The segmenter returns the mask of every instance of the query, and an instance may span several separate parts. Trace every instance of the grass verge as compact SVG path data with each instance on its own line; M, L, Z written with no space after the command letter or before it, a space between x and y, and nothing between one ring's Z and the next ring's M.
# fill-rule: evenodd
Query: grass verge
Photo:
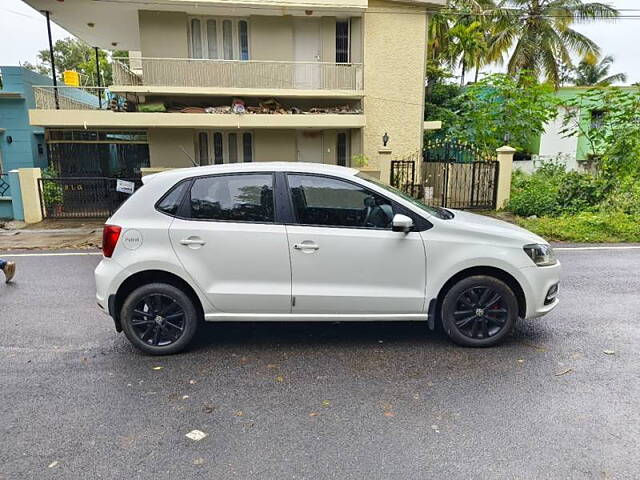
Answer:
M635 243L640 242L640 218L619 212L607 213L599 212L595 213L589 212L584 212L573 215L566 215L555 217L541 217L535 218L515 217L508 219L518 225L539 235L549 241L558 241L582 243Z

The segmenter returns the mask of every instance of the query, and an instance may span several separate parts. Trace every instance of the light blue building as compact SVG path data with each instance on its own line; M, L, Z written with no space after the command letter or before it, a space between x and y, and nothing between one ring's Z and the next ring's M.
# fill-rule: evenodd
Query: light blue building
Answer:
M34 127L29 124L28 109L35 109L35 100L33 90L33 85L52 85L50 77L38 74L22 67L8 66L0 66L0 72L2 83L0 90L0 218L9 219L14 218L14 208L8 173L12 169L35 167L46 168L48 163L43 129L39 127Z

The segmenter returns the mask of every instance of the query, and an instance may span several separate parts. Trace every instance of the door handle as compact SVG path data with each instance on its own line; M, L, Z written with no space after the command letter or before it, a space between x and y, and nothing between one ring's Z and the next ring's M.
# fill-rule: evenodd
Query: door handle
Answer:
M206 241L203 240L199 238L195 238L189 237L190 238L185 238L180 240L180 244L188 246L193 245L197 245L202 246L206 244Z
M315 243L311 242L305 242L298 244L294 244L294 249L299 250L312 250L314 251L319 250L320 247Z

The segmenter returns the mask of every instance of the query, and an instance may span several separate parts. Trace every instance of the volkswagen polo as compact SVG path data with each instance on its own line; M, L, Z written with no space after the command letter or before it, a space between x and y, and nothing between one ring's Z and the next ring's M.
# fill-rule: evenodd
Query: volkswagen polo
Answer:
M202 321L421 321L432 330L438 322L453 341L464 346L489 347L503 340L518 319L536 318L549 312L557 306L560 265L548 243L531 232L498 220L466 212L430 207L351 168L313 164L281 163L246 163L179 169L143 177L144 184L105 223L103 238L103 258L95 272L98 305L113 318L117 332L123 331L133 345L148 354L174 354L188 346Z

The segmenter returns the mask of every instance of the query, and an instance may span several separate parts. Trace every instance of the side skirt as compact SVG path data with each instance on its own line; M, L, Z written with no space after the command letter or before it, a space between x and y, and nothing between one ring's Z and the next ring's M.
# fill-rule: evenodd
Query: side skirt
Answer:
M290 314L261 314L211 313L205 315L205 321L229 321L248 322L271 321L316 321L320 322L325 321L424 321L428 319L424 313L416 314Z

